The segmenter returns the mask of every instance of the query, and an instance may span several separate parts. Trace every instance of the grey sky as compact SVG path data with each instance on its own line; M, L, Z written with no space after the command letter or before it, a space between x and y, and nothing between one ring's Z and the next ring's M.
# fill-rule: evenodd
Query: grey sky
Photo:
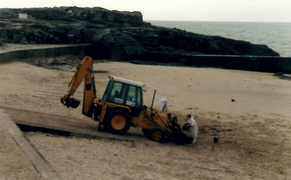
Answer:
M291 22L291 0L146 0L146 1L130 0L57 0L39 1L31 0L0 0L0 8L12 8L35 7L73 6L86 7L92 7L99 6L110 10L129 11L141 11L143 15L144 20L167 20L190 21L238 21L271 22Z

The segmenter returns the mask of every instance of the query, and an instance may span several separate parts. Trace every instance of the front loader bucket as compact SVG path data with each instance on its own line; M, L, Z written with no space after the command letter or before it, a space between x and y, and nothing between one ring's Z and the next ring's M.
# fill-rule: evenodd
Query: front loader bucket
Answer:
M80 102L80 101L74 98L70 98L66 99L65 103L66 101L65 105L68 107L77 108L79 106Z

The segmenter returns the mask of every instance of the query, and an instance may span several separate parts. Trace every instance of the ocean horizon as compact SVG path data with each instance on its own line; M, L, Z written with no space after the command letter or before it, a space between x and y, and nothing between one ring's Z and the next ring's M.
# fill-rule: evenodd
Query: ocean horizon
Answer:
M184 30L198 34L214 36L219 36L223 37L237 40L241 40L249 42L253 44L262 44L266 45L270 48L279 53L281 57L291 57L291 22L243 22L221 21L171 21L149 20L145 20L153 25L171 28L175 28Z

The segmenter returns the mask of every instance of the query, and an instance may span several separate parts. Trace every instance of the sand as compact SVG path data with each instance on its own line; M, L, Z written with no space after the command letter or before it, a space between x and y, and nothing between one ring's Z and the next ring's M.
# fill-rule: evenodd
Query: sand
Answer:
M240 71L209 68L176 67L160 66L138 65L127 63L102 61L94 64L94 71L103 71L107 73L95 73L97 96L102 97L109 75L125 78L145 83L147 90L144 95L144 104L150 106L154 90L157 90L156 98L154 107L158 109L158 100L166 97L169 101L169 112L178 117L181 124L185 122L186 114L192 114L195 118L199 127L199 135L196 144L180 146L170 143L161 144L148 140L125 141L102 139L87 139L75 137L64 137L40 133L27 133L27 136L61 177L63 179L195 179L289 179L291 175L291 124L291 81L287 79L280 79L271 73ZM74 109L68 109L61 104L59 100L75 70L67 71L46 69L19 62L0 64L0 104L3 106L77 118L88 119L81 114L81 107ZM82 87L75 93L75 98L82 99ZM213 144L213 137L219 137L219 143ZM18 156L12 159L17 160Z

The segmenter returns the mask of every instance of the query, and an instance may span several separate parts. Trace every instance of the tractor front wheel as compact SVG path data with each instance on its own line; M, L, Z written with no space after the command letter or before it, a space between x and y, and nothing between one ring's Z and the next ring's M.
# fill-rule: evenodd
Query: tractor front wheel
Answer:
M164 130L160 127L154 127L153 129L152 127L150 134L150 138L155 141L160 142L160 143L165 141L165 134Z

